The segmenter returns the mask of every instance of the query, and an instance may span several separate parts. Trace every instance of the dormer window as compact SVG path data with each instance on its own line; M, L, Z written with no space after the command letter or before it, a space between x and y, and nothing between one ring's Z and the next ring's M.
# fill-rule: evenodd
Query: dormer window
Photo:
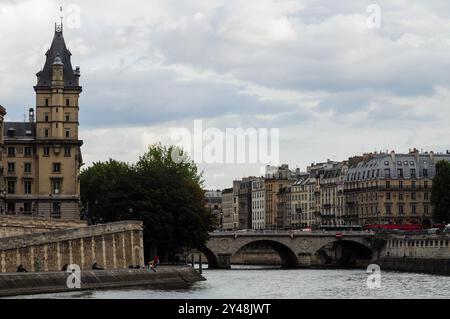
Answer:
M15 129L11 128L8 130L8 137L13 138L15 137Z
M32 131L30 130L26 130L25 134L27 135L25 136L31 136L32 135Z

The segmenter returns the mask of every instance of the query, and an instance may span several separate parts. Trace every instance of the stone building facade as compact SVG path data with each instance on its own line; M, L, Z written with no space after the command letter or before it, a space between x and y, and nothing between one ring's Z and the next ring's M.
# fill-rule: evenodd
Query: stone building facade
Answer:
M344 217L345 209L345 202L344 187L345 177L348 170L348 165L344 162L333 165L333 167L321 170L319 174L320 196L320 216L322 225L331 226L341 226L345 225Z
M395 152L378 154L368 154L359 162L348 170L345 179L345 186L346 208L350 213L358 216L359 225L376 224L405 224L409 223L424 224L432 224L432 209L430 201L433 177L435 176L435 164L441 160L450 161L450 154L421 153L415 149L406 154L396 154Z
M222 190L222 216L223 214L222 224L223 230L233 230L234 228L233 211L233 188L229 188Z
M78 125L79 98L82 88L79 84L80 71L79 67L73 70L71 62L71 52L67 49L64 39L62 25L57 25L50 49L46 53L46 60L43 69L37 73L37 83L34 88L36 95L36 108L29 108L29 118L27 122L1 122L1 163L2 167L1 212L5 214L12 214L69 219L79 219L80 185L79 176L80 168L83 164L81 150L82 141L78 139ZM6 109L0 108L0 115L2 120L6 113Z
M265 182L263 178L256 178L252 183L252 229L265 229Z
M205 208L214 216L216 221L215 228L218 229L223 229L223 222L222 199L222 191L218 190L207 190L209 191L205 191Z

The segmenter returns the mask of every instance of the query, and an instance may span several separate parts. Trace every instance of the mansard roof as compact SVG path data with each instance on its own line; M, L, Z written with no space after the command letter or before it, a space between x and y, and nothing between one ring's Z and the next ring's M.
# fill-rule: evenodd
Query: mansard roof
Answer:
M35 131L36 131L34 122L5 122L4 125L4 139L7 140L34 140L35 138ZM13 131L14 132L13 137L9 137L9 131Z
M51 86L52 82L52 66L55 60L60 60L63 66L64 85L68 87L78 87L79 85L78 76L79 78L79 69L73 70L71 62L71 52L67 49L63 35L62 25L55 28L55 32L53 40L50 49L46 53L46 61L43 69L36 74L38 78L37 87L47 87ZM59 56L59 59L56 58Z

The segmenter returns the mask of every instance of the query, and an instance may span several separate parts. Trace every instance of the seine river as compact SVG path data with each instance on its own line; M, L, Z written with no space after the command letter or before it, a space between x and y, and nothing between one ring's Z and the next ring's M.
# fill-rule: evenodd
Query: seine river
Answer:
M307 270L299 269L295 270L271 269L255 266L245 266L245 269L236 265L232 270L204 270L203 275L208 281L198 282L187 288L169 289L128 289L51 294L28 296L23 298L87 298L110 299L184 299L209 298L213 299L254 298L387 298L419 298L423 299L440 298L450 298L450 277L408 273L392 272L381 272L381 288L375 289L368 289L366 283L368 276L364 270Z

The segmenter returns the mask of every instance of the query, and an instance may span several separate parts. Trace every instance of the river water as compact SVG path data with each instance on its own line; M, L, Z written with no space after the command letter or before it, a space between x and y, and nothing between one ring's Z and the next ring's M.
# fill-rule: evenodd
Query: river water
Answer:
M229 270L204 270L203 275L207 280L187 287L172 289L126 289L48 294L22 297L26 298L87 298L110 299L186 299L209 298L213 299L262 298L284 298L288 299L299 298L416 298L422 299L441 298L450 298L450 277L420 274L393 272L381 272L381 288L369 289L366 282L369 275L363 270L313 270L304 269L288 270L254 266L248 266L242 267L236 266Z

